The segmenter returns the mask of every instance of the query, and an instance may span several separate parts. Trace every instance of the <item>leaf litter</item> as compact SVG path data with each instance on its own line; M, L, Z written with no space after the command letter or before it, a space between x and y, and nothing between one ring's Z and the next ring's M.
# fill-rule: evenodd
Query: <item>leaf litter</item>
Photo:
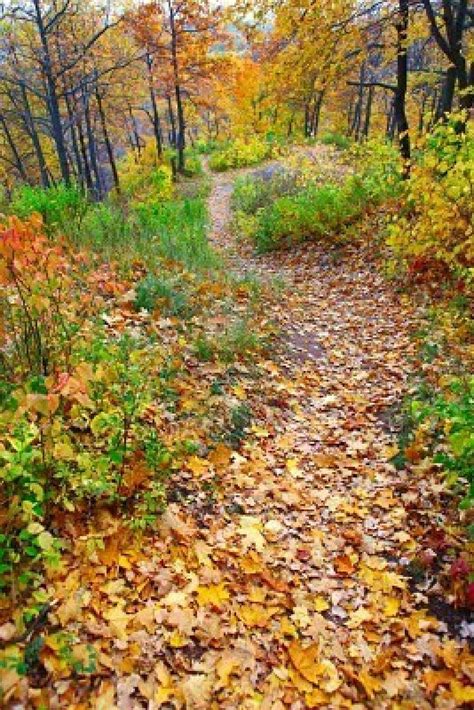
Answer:
M403 398L414 353L410 332L418 317L410 303L394 293L378 272L368 251L349 246L339 258L328 261L322 246L299 247L289 252L256 257L228 232L231 175L215 177L210 203L213 244L224 253L230 268L240 277L255 273L271 287L275 276L285 281L284 299L261 297L262 320L281 330L275 354L261 353L253 364L236 363L232 398L252 411L252 421L245 421L246 437L236 446L224 442L189 456L185 465L175 473L171 488L180 491L161 518L157 531L138 548L105 510L101 524L104 544L92 552L89 538L77 536L75 552L47 582L53 601L39 654L41 673L23 678L7 670L2 680L7 706L119 709L152 708L301 710L305 708L455 708L474 703L474 663L467 641L430 612L429 576L414 584L407 565L424 547L437 550L434 539L443 522L442 494L422 470L417 477L390 464L397 451L396 440L380 416ZM182 387L190 409L205 406L192 379ZM201 367L202 378L219 376L219 368L213 362ZM1 637L11 638L14 631L4 624Z

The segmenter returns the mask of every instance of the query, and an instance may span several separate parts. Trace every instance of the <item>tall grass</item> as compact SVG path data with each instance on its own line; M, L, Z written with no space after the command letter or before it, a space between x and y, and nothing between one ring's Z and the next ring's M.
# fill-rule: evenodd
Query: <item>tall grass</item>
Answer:
M5 211L26 219L34 213L40 214L51 237L61 234L69 238L75 246L95 252L104 258L125 261L140 259L150 266L159 257L181 262L188 270L199 271L219 268L220 260L209 244L207 238L208 218L204 188L189 198L178 196L167 201L129 203L110 198L101 204L88 201L86 195L76 187L67 187L60 185L51 189L23 186L16 191L11 202L3 206Z

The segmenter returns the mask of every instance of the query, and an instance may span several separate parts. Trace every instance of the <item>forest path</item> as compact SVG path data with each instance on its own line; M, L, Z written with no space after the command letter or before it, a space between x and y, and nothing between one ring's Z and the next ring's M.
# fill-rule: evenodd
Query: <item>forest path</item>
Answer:
M217 520L202 532L209 550L224 545L231 556L224 576L226 588L238 591L219 603L221 643L225 638L225 660L216 660L217 678L221 663L239 675L239 682L216 683L202 707L282 709L358 707L385 708L432 708L425 672L442 658L446 628L428 615L421 596L411 593L408 579L402 575L403 561L415 547L417 525L429 522L430 514L420 501L419 483L388 463L396 450L396 438L389 425L391 408L402 399L409 371L411 314L377 270L368 252L359 246L339 251L310 243L287 252L256 256L249 245L232 235L230 200L235 177L249 170L213 176L209 203L211 227L210 239L235 275L255 274L270 286L276 276L287 284L280 300L260 304L282 331L275 358L260 363L259 402L253 407L254 421L249 439L220 483L235 519Z

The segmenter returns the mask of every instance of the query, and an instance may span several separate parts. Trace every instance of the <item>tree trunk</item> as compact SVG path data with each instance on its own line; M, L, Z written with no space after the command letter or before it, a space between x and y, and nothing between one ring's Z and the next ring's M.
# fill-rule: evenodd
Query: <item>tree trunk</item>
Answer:
M363 132L364 138L367 139L369 135L372 109L374 91L374 87L369 87L369 88L366 106L365 118Z
M171 97L168 93L167 97L168 112L170 128L169 143L174 147L176 147L176 128L175 117Z
M83 164L80 149L77 133L76 122L76 117L73 104L73 100L69 94L68 87L66 87L66 106L70 125L72 148L76 165L76 172L80 183L83 187L85 181Z
M446 117L452 110L454 98L457 76L456 68L453 66L448 68L443 85L436 113L436 120L440 120Z
M177 40L178 40L175 22L175 13L170 0L168 0L169 15L171 38L171 52L173 71L175 96L177 113L177 128L176 145L178 156L178 171L183 174L185 167L185 133L186 127L180 82Z
M406 113L406 101L408 69L407 39L409 16L409 0L399 0L399 10L397 24L397 87L395 92L394 107L394 112L398 136L400 152L403 164L402 169L402 174L405 179L409 177L410 173L411 147L410 143L408 119Z
M149 90L152 108L152 122L158 158L161 159L162 155L162 141L160 120L159 116L155 90L153 82L153 60L151 54L147 51L146 58L146 62L148 73Z
M59 105L56 82L53 71L47 32L41 11L40 0L33 0L35 11L35 19L40 39L42 51L41 65L43 70L47 92L47 105L50 116L53 138L56 147L62 178L66 185L70 185L70 172Z
M100 201L103 195L102 184L102 178L100 168L98 161L96 140L90 110L90 98L83 85L82 92L86 130L88 143L88 150L90 158L90 162L94 176L94 195L95 199Z
M363 62L360 69L360 79L358 91L358 96L356 105L354 113L354 119L352 129L352 133L356 141L359 141L360 137L360 133L362 117L362 113L364 94L364 84L365 80L366 68L365 62Z
M108 131L107 122L103 106L102 98L98 86L96 86L96 98L99 116L101 124L103 136L111 170L115 188L118 194L120 192L120 182L113 148Z
M28 182L28 177L23 162L12 135L9 129L8 124L3 114L0 114L0 124L2 127L8 144L12 153L14 160L16 166L20 177L24 182Z
M81 119L78 124L78 130L79 142L81 150L83 164L84 168L84 172L85 180L88 191L93 195L94 187L89 161L84 133Z
M315 103L311 123L311 136L316 137L318 133L320 121L321 111L324 95L324 91L319 91L316 100L315 98Z
M22 83L21 88L21 93L23 102L24 110L22 113L22 118L27 132L31 139L38 163L41 179L42 186L48 189L51 185L51 181L43 151L32 113L26 89Z
M437 16L431 0L423 0L423 4L431 30L432 35L439 48L448 60L450 65L447 71L441 100L437 113L437 118L444 118L452 109L455 90L457 82L461 93L459 101L460 108L470 110L474 105L474 71L468 69L466 59L463 52L463 36L466 29L468 16L468 0L459 0L455 3L448 0L443 0L443 20L445 33L444 35L438 24Z
M136 122L131 105L129 103L128 107L128 111L130 119L132 131L132 135L135 142L135 146L138 158L139 159L141 155L141 141ZM132 143L133 145L133 140Z

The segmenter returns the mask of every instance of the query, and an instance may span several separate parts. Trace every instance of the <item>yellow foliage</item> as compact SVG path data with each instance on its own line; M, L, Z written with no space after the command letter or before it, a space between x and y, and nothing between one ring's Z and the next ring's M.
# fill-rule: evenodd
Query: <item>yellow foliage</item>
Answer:
M449 277L461 280L465 291L472 290L474 270L474 235L473 210L474 178L474 142L471 130L464 134L456 133L454 120L450 125L437 128L435 132L423 139L420 149L424 150L423 157L413 165L411 179L406 183L404 191L404 209L390 226L388 242L394 256L392 267L401 263L414 280L445 280Z
M173 196L173 183L171 167L159 161L157 157L154 141L150 139L142 150L140 156L130 153L122 160L119 166L120 181L123 192L132 199L132 204L162 201L169 199Z

